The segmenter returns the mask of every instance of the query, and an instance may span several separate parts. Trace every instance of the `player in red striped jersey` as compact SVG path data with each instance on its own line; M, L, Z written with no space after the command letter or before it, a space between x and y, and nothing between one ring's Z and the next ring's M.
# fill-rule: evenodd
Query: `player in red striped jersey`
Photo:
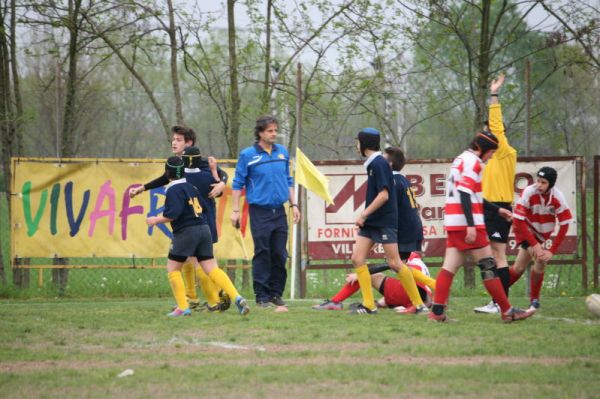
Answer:
M454 159L447 182L444 226L447 232L447 244L443 264L437 278L432 310L429 314L429 319L442 322L448 320L445 311L454 276L463 263L465 254L471 255L480 269L484 286L495 302L501 307L501 319L508 322L526 319L535 313L535 309L521 310L511 306L498 276L496 264L486 232L483 213L484 203L481 184L484 163L491 158L498 146L498 139L491 133L485 130L477 133L468 149ZM485 206L493 206L489 203Z
M536 262L531 270L530 285L530 292L531 308L538 309L540 305L539 300L546 264L558 249L566 235L569 225L573 219L572 214L563 194L555 186L557 175L556 170L547 166L541 168L537 173L536 183L525 188L515 207L513 215L514 231L517 243L520 247L515 263L510 269L510 285L518 280L532 259ZM549 251L543 248L542 244L549 239L555 227L557 221L560 228Z

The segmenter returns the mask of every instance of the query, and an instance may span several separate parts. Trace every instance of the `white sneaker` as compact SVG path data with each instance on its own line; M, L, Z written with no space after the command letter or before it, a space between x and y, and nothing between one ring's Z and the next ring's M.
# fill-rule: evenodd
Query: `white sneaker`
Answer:
M477 307L473 309L475 313L480 313L493 314L500 313L500 310L498 305L492 301L489 302L489 303L481 307Z

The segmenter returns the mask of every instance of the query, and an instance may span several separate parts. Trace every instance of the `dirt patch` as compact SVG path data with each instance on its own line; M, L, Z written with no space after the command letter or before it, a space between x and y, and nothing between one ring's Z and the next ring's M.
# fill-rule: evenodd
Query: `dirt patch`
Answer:
M581 357L571 358L549 357L489 356L441 357L422 356L390 355L376 358L363 358L355 356L338 356L334 357L322 355L310 356L310 355L300 358L284 358L265 356L256 357L218 356L223 351L216 348L206 348L202 352L213 355L209 357L204 356L197 360L181 359L177 356L172 359L157 360L139 359L129 359L125 361L114 361L92 360L81 361L63 360L41 361L5 361L0 364L0 373L16 373L44 371L58 368L74 370L93 369L134 368L138 367L147 368L157 368L167 364L174 368L184 368L205 365L226 366L279 366L312 365L318 366L329 365L334 366L338 365L359 364L368 366L385 364L404 365L420 364L450 366L505 365L556 365L563 364L567 361L579 361L600 364L600 359ZM180 353L190 353L188 348L179 348Z

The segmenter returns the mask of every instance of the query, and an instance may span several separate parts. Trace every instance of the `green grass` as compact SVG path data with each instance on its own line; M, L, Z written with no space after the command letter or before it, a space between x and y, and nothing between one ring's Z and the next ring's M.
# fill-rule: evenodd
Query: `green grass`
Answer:
M532 319L520 323L504 324L495 316L473 314L471 308L483 303L481 298L452 297L449 312L459 323L439 324L426 321L425 317L399 316L388 309L375 316L351 316L343 312L318 312L310 309L311 301L291 302L289 313L274 313L272 309L253 309L248 317L241 317L232 310L222 314L196 313L189 318L170 319L165 316L172 302L170 298L116 300L112 299L4 300L0 302L0 391L3 398L37 397L136 398L161 397L287 397L310 398L343 397L447 397L496 398L513 397L544 398L593 398L600 392L600 319L591 319L581 297L542 297L542 311ZM124 369L134 369L134 376L116 378ZM517 305L525 305L526 298L513 298Z

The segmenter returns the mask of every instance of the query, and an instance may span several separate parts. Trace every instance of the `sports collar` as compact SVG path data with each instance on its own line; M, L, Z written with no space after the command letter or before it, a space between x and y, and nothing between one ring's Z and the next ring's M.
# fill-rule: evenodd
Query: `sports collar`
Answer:
M185 168L185 173L196 173L200 172L200 169L198 168Z
M165 192L171 187L178 184L185 183L186 181L185 177L175 180L172 181L165 186Z
M381 151L377 151L370 155L369 158L365 161L364 166L367 168L373 161L377 156L382 156Z
M255 142L254 144L254 148L255 148L257 152L264 152L268 154L269 154L263 147L258 144L258 142ZM277 143L274 143L272 146L271 154L278 150Z

